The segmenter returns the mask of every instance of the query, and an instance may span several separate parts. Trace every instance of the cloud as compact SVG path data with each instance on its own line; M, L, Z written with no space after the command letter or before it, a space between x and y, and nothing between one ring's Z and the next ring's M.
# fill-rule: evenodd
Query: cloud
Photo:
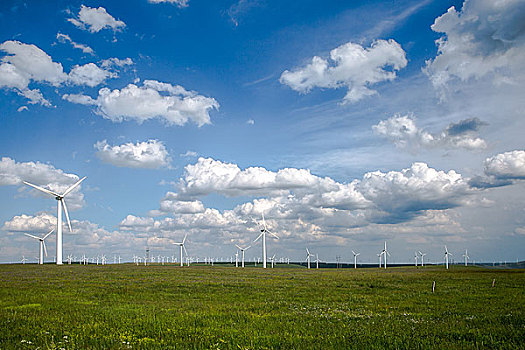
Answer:
M7 157L2 157L0 161L0 186L15 185L22 185L29 190L30 188L21 182L26 181L32 183L59 193L63 193L67 188L80 179L76 174L69 174L60 169L57 169L51 165L38 162L19 162ZM67 196L68 209L80 209L84 204L84 196L80 190L82 186L81 184ZM31 190L31 193L42 195L40 191L35 190ZM51 196L45 195L47 197L51 198Z
M386 120L383 120L372 127L375 133L386 138L400 148L410 148L414 150L418 149L422 147L431 148L441 147L448 148L461 148L471 150L483 149L486 148L486 142L478 136L478 132L481 126L486 124L477 118L473 118L462 120L457 123L452 123L444 130L436 135L417 127L415 121L414 117L407 115L404 116L396 115Z
M256 122L252 119L248 119L246 123L250 125L254 125L255 123Z
M181 156L179 157L197 157L198 155L198 153L194 151L189 150L184 153L179 155Z
M310 64L292 71L285 70L280 77L280 82L289 86L294 90L303 93L307 93L315 87L337 89L345 86L348 90L342 103L355 103L363 98L378 93L370 88L371 85L381 82L395 79L397 71L405 67L407 63L404 51L396 41L391 39L387 41L383 40L374 41L369 48L365 48L358 44L350 42L333 49L330 53L331 66L328 60L317 56L313 57Z
M444 35L436 41L438 52L436 57L427 61L424 71L429 77L433 85L440 90L445 90L448 83L455 79L462 81L473 79L479 79L486 76L493 76L496 81L501 81L498 77L506 77L508 81L523 80L523 58L525 54L525 31L522 26L525 21L525 3L517 1L469 0L464 2L461 10L457 11L455 7L449 8L447 12L436 19L431 27L433 31Z
M110 59L106 59L101 62L101 65L103 68L120 67L120 68L134 64L133 60L130 58L123 59L113 58L108 58Z
M69 81L77 85L86 85L90 87L94 87L101 84L108 78L116 78L117 74L108 71L100 68L93 63L89 63L81 66L77 65L73 67L68 76Z
M71 102L97 106L96 113L114 122L120 122L124 120L134 120L140 123L153 118L160 118L168 125L183 125L191 121L199 126L211 123L209 114L210 110L219 108L219 104L215 99L199 95L195 92L186 90L178 85L173 85L152 80L146 80L141 87L134 84L130 84L121 90L104 88L99 90L99 95L96 100L86 95L76 94L65 94L62 98Z
M48 233L51 229L56 228L56 217L52 215L45 213L41 213L35 216L27 215L23 214L18 216L14 216L11 220L5 222L1 230L12 232L41 233Z
M179 7L187 7L189 2L189 0L148 0L149 3L157 4L162 3L166 3L175 4Z
M499 179L515 180L518 179L525 179L525 150L515 150L508 152L502 153L486 159L484 163L484 170L486 175L495 177Z
M17 111L17 112L21 112L25 110L26 112L28 109L28 107L26 106L22 106L18 108Z
M400 171L392 171L385 173L378 171L366 173L356 187L364 197L373 202L376 207L383 211L393 214L401 219L426 210L440 210L452 208L460 205L471 192L468 182L459 174L452 170L447 172L435 170L424 163L417 163Z
M105 28L111 29L114 31L119 31L126 27L126 25L123 21L117 20L114 17L107 13L106 9L102 7L96 8L90 8L82 4L77 18L70 18L67 20L80 29L87 30L92 33L96 33Z
M163 143L157 140L150 140L143 142L131 143L127 143L120 145L110 146L105 139L104 141L97 142L94 146L97 151L96 156L104 162L110 164L120 167L137 168L144 168L155 169L163 167L169 167L171 159L167 150Z
M94 53L93 49L86 45L74 42L68 35L60 33L57 33L56 39L61 43L64 43L69 42L74 48L82 50L84 53L88 53L89 54L94 55Z
M13 89L23 96L29 99L32 104L38 103L48 106L52 105L42 95L40 91L35 89L31 90L28 86L32 81L48 83L54 86L58 86L67 80L67 75L64 73L62 65L53 61L51 57L42 50L36 46L22 43L18 41L6 41L0 45L0 50L6 53L0 65L0 87L4 87Z
M160 209L157 211L153 211L149 213L155 216L159 215L172 214L191 214L204 212L205 210L204 206L202 202L198 200L190 200L180 199L178 193L168 192L165 196L160 203Z

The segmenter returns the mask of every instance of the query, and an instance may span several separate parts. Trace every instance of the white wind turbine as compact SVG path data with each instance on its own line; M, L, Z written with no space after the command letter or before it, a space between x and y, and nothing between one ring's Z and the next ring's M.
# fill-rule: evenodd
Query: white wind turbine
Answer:
M64 198L87 177L83 177L70 187L61 195L55 192L36 185L32 184L28 182L24 181L24 184L28 185L43 192L54 196L57 201L57 229L56 252L56 264L60 265L63 263L62 258L62 207L65 214L70 232L72 232L71 225L67 208Z
M415 265L417 268L418 264L418 255L416 251L414 256L415 260Z
M317 252L316 255L316 259L315 261L316 265L316 269L319 269L319 262L320 262Z
M269 258L271 262L271 268L274 268L275 257L275 253L271 258Z
M238 256L239 254L237 250L235 253L235 267L238 267Z
M424 257L426 254L427 253L423 253L420 251L417 252L420 254L421 258L421 265L423 268L424 264Z
M26 233L24 233L26 236L39 240L39 257L38 264L44 264L44 253L46 257L47 255L47 251L45 243L45 239L56 229L53 229L43 237L42 238Z
M310 264L311 254L308 249L307 247L306 249L307 255L306 259L307 263L307 268L310 269Z
M352 251L354 258L354 267L356 270L357 266L357 256L361 255L359 254L361 253L355 253L352 249Z
M449 253L447 248L445 244L445 253L444 257L445 255L446 265L446 269L449 269L449 255L453 255L450 253Z
M267 260L266 241L266 233L268 233L278 239L279 239L279 237L273 233L268 230L265 221L264 217L264 213L262 213L262 224L263 228L261 230L261 234L253 241L255 242L260 238L262 237L262 252L263 268L267 268Z
M180 248L180 266L184 266L183 259L183 248L186 255L186 256L188 255L185 246L185 242L187 235L187 233L184 237L183 241L179 243L173 243L174 245L178 245Z
M249 246L245 248L243 248L238 245L235 246L240 250L241 250L242 254L241 261L241 267L245 268L245 250L249 249L252 246Z
M383 267L382 266L382 260L383 252L380 253L376 255L379 257L379 268Z
M29 259L24 258L26 257L24 255L21 260L22 264L26 264L24 263Z
M468 260L470 257L469 258L467 250L465 250L465 254L463 256L465 260L465 266L468 266Z
M384 255L384 267L386 270L387 266L387 255L390 256L389 251L388 253L387 246L386 242L385 240L384 247L384 248L382 252L380 253Z

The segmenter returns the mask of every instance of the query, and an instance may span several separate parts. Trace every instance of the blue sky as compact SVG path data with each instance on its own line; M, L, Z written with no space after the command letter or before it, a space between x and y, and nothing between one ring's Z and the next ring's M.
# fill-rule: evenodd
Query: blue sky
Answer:
M487 0L451 1L300 1L241 0L237 1L135 1L73 2L3 1L0 7L0 157L0 261L16 261L36 254L36 244L21 233L43 234L52 228L57 204L22 184L25 180L59 191L86 175L87 179L69 200L74 230L64 236L64 255L119 254L127 258L143 252L146 245L159 254L172 256L174 243L187 233L190 255L228 257L235 253L234 244L249 244L256 237L257 225L253 220L263 213L282 240L270 243L271 255L302 259L307 246L324 260L334 260L337 254L350 261L350 250L360 250L364 262L372 262L386 239L396 262L412 261L414 250L428 251L429 261L441 261L445 244L459 257L466 248L473 260L524 260L520 250L525 238L523 207L525 168L523 100L525 37L525 2L515 0L499 6ZM246 252L249 259L259 255L260 246ZM51 235L48 244L52 256L55 237Z

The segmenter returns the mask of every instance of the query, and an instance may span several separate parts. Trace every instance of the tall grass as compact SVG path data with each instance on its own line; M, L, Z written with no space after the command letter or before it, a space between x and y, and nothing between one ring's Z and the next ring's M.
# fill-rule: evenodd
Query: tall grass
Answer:
M447 271L441 268L350 269L267 269L196 266L189 267L161 266L109 265L102 266L0 265L0 349L184 349L188 348L239 349L381 349L385 348L414 349L438 348L442 349L525 348L525 273L517 270L493 270L477 268L457 268ZM436 281L436 292L431 291L432 281ZM492 278L496 278L496 286L492 288Z

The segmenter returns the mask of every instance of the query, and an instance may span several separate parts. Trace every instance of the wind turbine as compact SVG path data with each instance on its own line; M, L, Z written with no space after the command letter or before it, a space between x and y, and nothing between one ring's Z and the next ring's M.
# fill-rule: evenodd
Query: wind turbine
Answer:
M390 256L389 252L387 250L387 245L385 240L384 247L384 248L382 252L380 253L384 255L384 267L386 270L387 266L387 255Z
M465 254L463 256L465 259L465 266L468 266L468 260L470 257L469 258L467 250L465 250Z
M447 248L445 244L445 253L444 257L445 255L446 265L446 269L449 269L449 255L453 255L450 253L449 253Z
M316 261L315 259L316 265L316 269L319 269L319 263L320 261L318 257L318 255L316 252Z
M42 238L26 233L24 233L26 236L39 240L39 257L38 264L44 264L44 252L46 257L47 255L47 251L45 243L45 239L56 229L53 229L43 237Z
M417 252L420 254L421 258L421 265L423 268L424 264L424 257L426 254L427 253L423 253L420 251Z
M311 254L308 249L307 247L306 249L307 255L306 259L307 263L307 268L310 269L310 264Z
M24 258L26 257L24 255L21 261L23 265L24 263L25 265L25 262L29 259Z
M355 253L352 249L352 251L354 258L354 267L356 270L357 266L357 256L361 254L359 253Z
M239 254L237 250L235 253L235 267L238 267L238 256Z
M416 251L414 256L415 260L415 265L417 268L418 264L418 255Z
M252 246L249 246L245 248L239 247L241 246L236 245L237 248L242 251L241 265L244 269L245 265L245 250L249 249Z
M380 253L376 255L379 257L379 268L383 267L382 266L382 260L383 252Z
M268 233L278 239L279 239L279 237L273 233L268 230L265 221L264 217L264 213L262 213L262 223L263 227L261 230L261 234L253 241L255 242L260 238L262 237L262 252L263 268L267 268L267 260L266 241L266 233Z
M181 267L184 266L183 259L183 248L186 255L186 256L188 255L185 246L185 242L187 235L187 233L184 237L183 241L179 243L173 243L174 245L178 245L180 248L180 265Z
M30 183L25 181L23 183L50 195L54 196L57 201L57 229L56 252L56 264L60 265L63 263L62 258L62 207L65 214L70 232L72 232L71 225L67 208L64 198L87 177L83 177L70 187L61 195L55 192L36 185Z
M270 258L269 258L271 262L271 268L274 268L275 254Z

